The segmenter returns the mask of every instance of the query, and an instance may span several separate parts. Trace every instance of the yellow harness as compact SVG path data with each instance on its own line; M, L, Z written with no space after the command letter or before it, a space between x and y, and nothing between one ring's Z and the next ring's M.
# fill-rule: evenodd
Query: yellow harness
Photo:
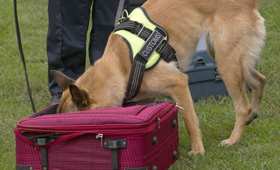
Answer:
M117 34L122 36L128 42L129 46L132 51L132 59L134 59L136 55L142 48L146 41L141 38L137 35L130 32L131 31L123 30L118 30L113 34ZM153 31L158 27L156 24L152 23L150 19L148 18L146 14L143 10L143 8L137 8L135 9L134 9L128 17L128 18L130 21L134 21L142 24L143 28L145 28L144 27ZM150 56L148 61L146 64L146 70L151 68L155 65L156 65L159 60L160 60L160 56L159 52L155 51L154 51L151 56ZM167 32L166 35L163 40L167 40Z
M132 63L132 67L127 88L125 101L129 100L136 96L140 89L145 70L149 70L155 66L161 58L167 62L173 61L177 61L175 54L175 50L168 44L168 35L166 31L158 25L151 21L147 15L146 11L141 7L140 7L133 10L130 15L126 18L121 18L116 26L113 33L122 36L127 43L129 47L130 51L130 56Z

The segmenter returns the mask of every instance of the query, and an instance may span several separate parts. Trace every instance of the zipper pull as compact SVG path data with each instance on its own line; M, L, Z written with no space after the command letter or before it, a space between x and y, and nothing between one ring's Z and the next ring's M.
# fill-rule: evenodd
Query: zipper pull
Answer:
M96 136L97 140L99 137L101 140L101 146L103 146L103 134L97 134Z
M158 126L159 129L160 127L160 118L157 118Z
M178 105L178 103L176 103L175 107L176 107L182 110L186 110L184 108Z

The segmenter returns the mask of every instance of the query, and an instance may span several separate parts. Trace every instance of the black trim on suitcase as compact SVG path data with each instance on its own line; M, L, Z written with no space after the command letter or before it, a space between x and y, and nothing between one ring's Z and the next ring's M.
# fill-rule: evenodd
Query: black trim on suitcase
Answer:
M46 138L49 140L47 141L51 141L59 138L65 136L65 134L45 134L34 136L32 136L28 137L23 134L25 133L22 133L22 136L26 138L31 141L35 142L37 145L38 140L36 139L41 138Z
M130 102L124 103L123 107L128 107L140 105L149 106L155 106L163 102L158 101L148 102L141 102L137 101L139 102Z
M120 140L104 140L103 144L103 148L107 149L111 149L112 151L112 156L113 166L113 170L118 170L118 148L126 148L126 140L122 139L118 139Z
M43 170L47 170L48 169L47 162L47 148L45 147L40 146L41 156L41 162L42 168ZM46 138L38 138L37 140L37 144L39 145L43 145L47 143L48 143L48 139Z
M56 105L54 105L51 107L46 108L43 112L39 112L30 116L30 118L34 118L40 116L53 114L57 114L57 112L58 104Z
M122 170L148 170L148 167L144 167L140 168L126 168Z
M16 170L33 170L35 169L31 166L21 165L16 165Z

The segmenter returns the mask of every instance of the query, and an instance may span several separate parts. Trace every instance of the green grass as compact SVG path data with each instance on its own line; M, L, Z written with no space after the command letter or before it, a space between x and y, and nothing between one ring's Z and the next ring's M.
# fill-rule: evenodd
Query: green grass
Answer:
M190 149L190 142L182 121L180 121L180 159L169 169L174 170L196 169L194 170L214 170L227 169L238 170L242 169L271 170L280 169L280 120L280 73L280 53L279 55L280 39L280 0L263 0L260 9L261 14L266 20L267 33L266 44L257 68L266 76L268 80L264 94L259 118L246 128L240 144L232 147L217 147L221 140L228 138L233 128L235 119L232 101L227 97L222 97L218 99L211 98L203 99L194 104L200 121L200 126L206 151L204 156L189 157L187 153ZM0 144L0 170L6 170L15 169L15 139L13 130L18 120L28 117L32 112L26 86L23 68L18 50L15 31L13 9L13 5L11 0L0 0L0 78L0 123L1 127ZM37 111L41 110L48 106L50 98L47 86L47 69L46 42L48 18L47 15L47 5L48 1L30 0L18 1L18 11L23 45L32 93Z

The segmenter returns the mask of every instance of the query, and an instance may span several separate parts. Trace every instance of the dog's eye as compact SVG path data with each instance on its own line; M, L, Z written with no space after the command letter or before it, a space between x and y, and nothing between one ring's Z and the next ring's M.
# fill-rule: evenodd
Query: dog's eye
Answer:
M86 106L88 105L84 103L80 103L77 107L79 111L86 110L91 110Z
M76 100L73 98L71 99L73 103L79 107L83 107L87 105L87 100Z
M81 103L77 106L80 107L86 107L86 104L85 103Z

